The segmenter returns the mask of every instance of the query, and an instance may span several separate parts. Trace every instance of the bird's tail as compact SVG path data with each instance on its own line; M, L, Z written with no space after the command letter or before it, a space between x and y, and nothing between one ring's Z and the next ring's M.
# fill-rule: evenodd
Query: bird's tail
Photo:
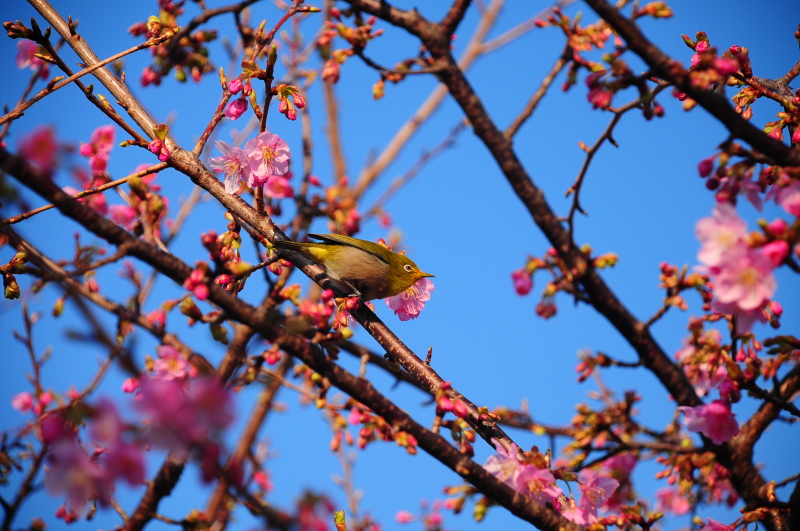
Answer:
M279 249L286 249L295 251L299 251L303 249L303 244L294 241L288 240L282 240L273 242L273 246Z

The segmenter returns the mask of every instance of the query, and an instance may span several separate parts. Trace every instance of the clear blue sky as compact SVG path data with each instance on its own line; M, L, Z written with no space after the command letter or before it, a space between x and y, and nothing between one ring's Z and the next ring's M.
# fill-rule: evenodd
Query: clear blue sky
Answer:
M595 383L576 384L577 351L588 348L631 362L636 354L595 311L559 296L559 315L545 322L534 314L544 279L540 275L530 297L516 296L509 276L529 255L543 255L548 246L484 147L470 131L463 132L454 147L433 161L387 205L411 257L425 270L435 274L436 291L419 320L400 323L379 300L376 312L420 355L433 345L433 367L477 405L517 407L525 399L537 421L569 424L576 403L588 400ZM695 222L710 213L715 200L696 173L697 161L711 155L727 134L701 108L686 114L666 92L659 97L667 116L648 122L634 112L626 115L615 131L618 148L607 145L598 153L586 179L581 201L590 216L577 219L576 238L601 253L613 251L621 257L618 266L602 275L632 312L644 321L660 307L663 294L658 288L659 262L696 265ZM755 75L772 78L782 75L797 61L796 20L787 15L786 3L773 0L757 3L672 1L675 18L641 23L648 35L664 50L688 64L691 53L679 36L703 30L720 49L736 44L749 48ZM518 155L557 213L567 214L570 202L563 197L584 160L578 141L592 145L611 117L589 106L582 77L569 93L553 90L514 140ZM268 500L284 509L307 487L330 494L338 508L346 508L345 496L330 477L341 473L337 458L327 449L331 432L318 410L300 405L296 393L285 389L278 397L288 410L272 414L260 434L276 457L268 463L275 489ZM385 99L372 101L371 86L378 77L355 59L344 66L339 86L342 132L349 175L355 178L366 160L386 143L436 85L429 76L412 76L398 86L387 85ZM400 509L415 511L421 499L442 499L441 488L459 483L459 477L423 453L412 458L394 444L374 444L356 456L354 482L364 493L361 505L388 529L397 528L392 516ZM552 28L537 30L477 62L467 75L500 127L506 127L518 113L564 46L562 34ZM158 121L171 123L171 135L189 147L216 108L220 89L214 75L182 86L170 78L159 88L140 88L137 79L148 58L146 52L126 59L129 84ZM67 338L65 330L86 331L71 303L58 321L49 315L58 290L52 286L32 299L31 309L43 313L36 335L36 350L55 349L43 375L45 385L62 394L71 384L84 385L104 353ZM127 27L156 13L156 2L61 2L53 5L80 22L80 32L101 58L140 42L126 34ZM44 122L54 124L59 137L76 145L107 120L70 87L46 99L14 124L7 144L13 148L22 134ZM29 388L23 376L30 368L24 348L11 340L11 330L22 330L19 301L0 301L0 336L6 340L0 377L0 428L13 431L24 419L9 407L12 395ZM453 101L447 101L416 135L361 204L369 207L393 179L409 170L424 151L437 145L463 116ZM605 383L620 393L635 388L641 395L640 421L659 430L670 422L675 407L660 384L644 371L604 370ZM754 454L766 478L779 480L798 471L800 459L785 443L798 437L782 422L768 430ZM77 226L50 211L18 226L19 231L54 257L69 256ZM222 209L211 201L198 206L171 250L189 264L205 257L197 234L226 228ZM209 492L197 488L198 468L189 466L177 492L160 506L160 513L180 519L193 507L203 508ZM307 96L315 131L314 172L327 185L333 170L324 134L324 110L317 82ZM424 424L431 424L434 414L422 392L403 386L396 387L376 369L369 371L379 388ZM688 312L672 311L652 329L658 341L672 355L681 345L689 316L701 312L699 299L690 296ZM380 22L387 34L370 45L370 56L387 66L417 53L414 40ZM13 106L29 77L13 67L17 43L5 38L0 41L0 63L7 74L0 88L0 103ZM777 299L785 306L782 332L798 334L798 276L779 269ZM524 529L528 525L495 508L481 528L468 515L446 515L446 529ZM203 328L189 330L176 312L167 325L214 362L225 352ZM54 510L61 502L39 492L24 506L15 523L19 528L40 515L55 529ZM545 2L509 2L491 36L497 35L548 6ZM115 179L153 157L140 149L113 149L109 171ZM164 172L157 178L174 205L190 194L192 182L177 172ZM269 129L285 138L295 154L300 154L300 127L271 112ZM646 498L663 485L651 479L658 468L652 461L641 464L635 476L640 494ZM121 302L131 293L111 266L99 274L100 285ZM10 0L0 6L1 19L28 22L34 12L25 2ZM755 219L787 216L770 204L762 215L743 202L738 210L755 228ZM473 8L459 31L454 50L460 55L478 19ZM271 3L258 3L252 18L273 24L280 16ZM98 393L118 397L123 376L116 368ZM449 2L416 2L424 16L439 19ZM134 352L140 361L157 346L149 336L137 334ZM510 433L523 447L546 446L548 440L511 429ZM756 107L754 122L774 120L779 108L769 103ZM132 510L142 491L122 488L118 494L124 509ZM364 224L360 237L373 240L388 235L375 221ZM162 278L157 285L158 297L177 297L183 290ZM119 521L112 512L100 512L90 527L107 529ZM701 509L700 514L730 523L739 512ZM256 522L242 509L232 529L251 529ZM741 423L754 410L747 398L733 409ZM244 298L258 300L263 290L252 277ZM584 13L584 22L596 18L589 8L577 2L566 11ZM232 35L232 17L223 17L216 25L222 35ZM665 530L687 527L686 517L665 519ZM211 48L215 65L229 66L217 42ZM241 121L223 125L219 138L229 140ZM492 450L478 442L476 460L482 463ZM378 346L362 330L354 337L372 349ZM254 388L239 396L241 405L253 403ZM59 174L59 185L75 185L67 174ZM357 372L357 364L343 355L342 364ZM0 250L2 264L12 255L8 247ZM162 460L159 454L150 463L151 474ZM196 4L186 3L188 15L196 14ZM322 220L311 229L328 232ZM27 290L30 281L20 276L20 285ZM151 297L149 312L161 299ZM631 56L634 72L643 69ZM26 193L35 206L42 201ZM114 321L102 318L110 331ZM770 330L757 328L764 338Z

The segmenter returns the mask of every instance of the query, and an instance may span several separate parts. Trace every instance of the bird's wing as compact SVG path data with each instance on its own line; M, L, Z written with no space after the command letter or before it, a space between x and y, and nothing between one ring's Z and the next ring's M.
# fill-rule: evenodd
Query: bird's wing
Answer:
M384 263L390 264L385 253L392 252L376 243L337 234L308 234L309 238L316 239L329 244L350 246L364 251L375 256Z

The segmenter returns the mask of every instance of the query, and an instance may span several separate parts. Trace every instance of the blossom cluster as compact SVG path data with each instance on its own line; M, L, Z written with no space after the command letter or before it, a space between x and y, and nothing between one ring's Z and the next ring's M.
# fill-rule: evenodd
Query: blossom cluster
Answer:
M17 393L12 400L12 406L22 413L33 412L39 437L46 446L48 466L44 483L51 495L65 495L66 501L56 514L68 523L77 519L89 503L95 501L106 507L109 503L116 484L122 479L133 486L141 485L145 476L144 450L152 445L168 449L175 459L186 459L193 451L200 455L205 478L215 477L221 448L216 435L233 421L232 402L228 391L213 377L198 377L197 372L176 349L170 346L160 346L158 350L158 359L146 361L147 374L125 381L123 390L135 393L135 408L143 414L144 427L123 421L114 403L104 397L89 405L75 390L68 393L70 405L54 407L52 393L46 392L35 398L28 392ZM79 429L84 422L87 427L85 437Z
M207 44L217 38L217 30L202 29L182 36L178 48L171 40L150 48L153 58L153 63L143 69L140 79L141 86L160 85L163 78L173 70L176 79L180 82L185 82L189 76L195 82L199 82L203 75L214 72L214 68L210 60ZM150 16L146 22L139 22L131 26L127 31L134 37L142 36L147 39L153 39L162 36L166 36L181 29L177 18L183 13L183 2L160 1L159 5L160 9L158 16Z
M263 186L265 196L276 199L293 197L294 192L289 182L290 172L289 173L290 150L285 141L275 134L265 131L245 144L244 149L228 145L223 141L217 141L216 145L222 156L209 159L209 164L217 171L223 173L226 192L232 195L239 190L240 182L244 182L248 187L253 188Z
M528 461L536 461L525 454L525 458L521 458L517 446L511 445L507 450L495 439L494 442L498 455L489 456L484 466L487 471L514 489L541 504L551 503L566 518L580 525L592 524L598 521L598 512L618 489L620 482L613 478L601 475L596 471L584 468L577 476L577 482L580 488L581 496L579 502L571 497L565 497L561 488L556 485L556 478L551 470L540 460L535 464Z
M747 231L746 222L739 217L733 205L724 201L714 207L713 216L698 220L695 233L702 244L697 259L706 266L711 277L714 296L713 309L719 313L735 315L737 333L749 331L756 320L768 321L771 313L778 318L782 312L779 305L771 300L777 286L773 270L783 262L789 251L789 244L781 239L765 242L751 238Z

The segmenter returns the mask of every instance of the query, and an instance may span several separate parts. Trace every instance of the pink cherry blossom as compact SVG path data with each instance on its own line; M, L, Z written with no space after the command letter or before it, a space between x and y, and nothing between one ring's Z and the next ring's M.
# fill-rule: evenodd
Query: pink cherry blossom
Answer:
M248 107L248 101L246 97L242 96L232 101L227 107L224 111L224 115L231 120L236 120L242 116Z
M609 477L599 475L595 470L583 469L579 474L579 482L581 486L582 495L580 502L581 507L594 511L601 507L619 486L619 481Z
M125 204L126 205L111 205L108 209L110 219L127 230L130 231L133 227L133 223L137 216L137 212L129 205Z
M145 480L145 473L144 456L141 447L136 443L131 444L119 439L110 446L106 448L101 457L106 480L113 483L120 478L125 479L131 486L138 486Z
M762 212L763 210L763 201L762 196L763 190L760 184L749 179L744 179L738 182L741 188L740 193L744 195L748 201L752 204L757 211Z
M684 412L684 423L687 430L703 434L717 444L722 444L737 435L739 431L739 425L731 411L729 405L720 400L715 400L710 404L693 407L684 406L677 408Z
M79 150L79 154L89 158L89 163L93 176L100 176L104 174L106 170L110 151L113 147L115 133L115 129L113 125L99 126L92 134L89 143L81 143Z
M532 276L524 269L515 270L511 275L515 291L522 296L527 295L531 290L533 286Z
M251 185L251 171L250 160L244 151L237 147L233 147L222 141L216 141L215 145L219 151L223 154L221 157L209 158L208 161L211 167L218 171L222 171L225 176L224 180L226 193L231 194L236 193L239 188L239 180L242 180Z
M516 483L523 466L518 457L518 447L512 443L509 449L505 449L498 439L491 439L499 455L493 455L488 458L483 466L485 470L501 481L516 489Z
M287 144L278 135L265 131L247 142L244 149L245 153L249 159L253 177L252 182L248 179L248 186L266 184L270 176L282 176L288 172L291 153Z
M687 514L690 508L690 503L686 496L682 494L676 488L666 487L656 491L656 511L674 514L680 516Z
M158 359L153 362L153 378L158 378L170 381L174 380L184 382L188 380L191 367L186 360L174 347L167 345L162 345L157 348Z
M191 449L196 446L204 447L211 442L213 435L227 426L233 419L231 399L227 391L212 377L205 377L190 381L188 392L182 383L174 380L152 379L143 383L137 399L137 408L149 417L148 439L155 445L167 448L179 455L186 456Z
M584 508L578 506L573 498L570 498L564 502L557 502L558 509L565 518L579 525L586 525L594 522L597 520L596 515Z
M93 440L102 444L111 444L119 439L124 429L124 425L114 405L110 400L103 398L98 401L89 428L89 433Z
M720 264L724 258L745 254L746 248L747 227L746 222L739 217L734 207L728 203L718 203L713 210L713 217L709 217L699 220L696 226L696 235L701 243L701 248L698 254L698 260L708 266L715 266Z
M47 126L43 126L26 135L20 140L19 147L20 154L28 163L32 165L45 176L49 177L53 174L56 164L57 143L53 129Z
M777 192L775 198L775 202L783 208L789 213L795 216L800 216L800 181L794 180L789 185L781 187Z
M773 262L758 249L747 249L744 255L727 256L713 272L715 276L714 282L716 299L722 303L733 303L742 310L754 310L761 307L765 301L774 295L777 285L775 278L771 271L775 268Z
M544 504L549 502L551 503L562 494L562 490L556 486L554 477L551 471L546 469L540 469L532 465L524 465L516 476L514 487L519 492L528 495L539 503Z
M72 437L64 437L53 444L48 451L47 458L49 466L44 482L47 489L52 495L67 494L67 504L72 511L81 512L90 499L99 499L103 504L107 504L110 499L110 490L111 486L97 463L90 459L85 449L78 444Z
M115 127L112 125L104 125L95 129L91 135L89 143L81 143L79 150L79 154L86 157L90 157L96 154L101 153L107 154L113 149L115 134Z
M144 480L144 459L141 448L137 445L125 441L123 437L125 427L113 403L106 399L101 399L96 408L89 425L89 433L97 445L103 447L103 451L100 457L104 476L108 483L112 484L119 478L123 478L132 485L139 485Z
M621 452L602 462L602 466L603 470L610 474L622 476L629 476L637 465L637 457L632 452Z
M290 198L294 196L294 191L288 179L284 176L276 176L274 175L269 177L264 187L264 195L269 198L277 199L286 198Z
M20 69L30 68L33 72L42 67L39 77L45 80L49 75L49 64L34 55L39 52L39 46L35 43L27 39L23 39L17 42L18 51L16 57L16 66Z
M34 400L32 394L29 392L21 392L13 396L11 401L12 407L16 410L22 413L26 412L32 409L34 404Z
M767 323L768 319L761 307L750 310L743 310L734 303L722 303L716 300L711 303L712 310L718 314L728 314L734 316L736 325L735 332L738 334L743 334L750 331L755 322Z
M430 293L435 289L433 284L428 278L423 278L416 281L410 288L395 296L384 299L386 303L395 313L399 317L401 321L405 321L417 318L430 298Z

